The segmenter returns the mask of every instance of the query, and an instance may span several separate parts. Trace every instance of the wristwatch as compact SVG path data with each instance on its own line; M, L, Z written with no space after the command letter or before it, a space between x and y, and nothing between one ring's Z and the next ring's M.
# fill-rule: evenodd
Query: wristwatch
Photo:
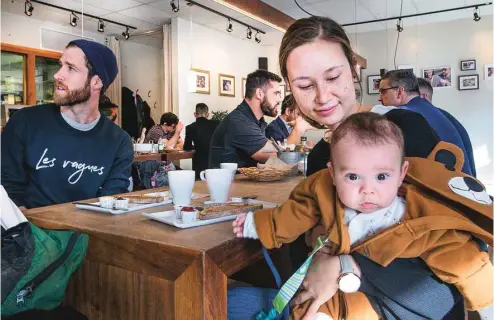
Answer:
M341 269L341 273L338 279L338 286L341 291L345 293L351 293L355 292L359 289L361 282L359 275L355 274L350 255L339 255Z

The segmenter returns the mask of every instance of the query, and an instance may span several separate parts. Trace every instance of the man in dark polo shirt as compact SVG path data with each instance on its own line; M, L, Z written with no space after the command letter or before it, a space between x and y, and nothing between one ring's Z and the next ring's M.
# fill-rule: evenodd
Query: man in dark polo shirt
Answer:
M277 75L265 70L257 70L247 76L245 98L241 104L234 110L219 124L214 133L211 141L210 164L210 168L218 168L223 162L238 163L238 167L245 167L256 166L257 163L265 163L269 157L276 154L275 150L265 135L265 131L267 124L264 119L264 116L276 117L278 113L278 109L282 101L281 92L279 84L282 79Z

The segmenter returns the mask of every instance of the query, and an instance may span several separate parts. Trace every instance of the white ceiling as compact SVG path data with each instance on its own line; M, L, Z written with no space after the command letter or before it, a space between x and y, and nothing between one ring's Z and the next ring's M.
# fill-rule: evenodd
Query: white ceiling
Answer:
M42 1L66 8L83 12L124 24L134 26L138 30L130 30L131 40L152 45L160 44L162 36L159 32L151 35L132 38L132 34L153 30L161 29L163 24L169 23L172 17L178 16L210 28L226 32L227 24L227 19L196 6L187 6L184 0L180 1L180 10L177 14L172 11L169 0L44 0ZM254 27L264 31L268 35L263 35L261 45L268 45L278 43L282 36L281 32L243 15L211 0L195 0L195 1ZM63 24L68 26L70 13L33 2L34 10L32 18ZM2 0L2 10L15 14L24 15L24 0ZM246 39L246 27L233 22L233 32L229 35L254 42L255 31L252 40ZM108 36L113 35L120 36L125 28L111 23L106 23L104 35ZM84 30L97 33L97 20L92 18L84 17Z
M297 0L300 6L313 15L327 16L342 24L400 16L401 0ZM403 0L403 15L421 13L488 2L483 0ZM417 24L422 24L468 18L473 18L473 9L462 10L405 19L403 22L405 27ZM294 0L263 0L263 1L290 16L297 19L310 16L303 12L296 4ZM396 21L390 21L359 25L356 27L346 27L347 32L365 32L388 28L396 28ZM492 15L493 11L493 6L480 7L480 16L485 15Z
M43 0L49 3L101 17L125 24L135 26L138 30L131 30L130 35L147 31L161 29L163 24L168 23L175 15L213 29L226 32L227 23L226 19L196 6L187 6L184 0L180 1L180 10L177 14L172 12L169 0ZM298 0L299 4L310 13L317 15L328 16L343 24L389 17L399 16L401 0ZM439 10L449 8L481 3L485 0L403 0L403 15ZM211 0L195 0L200 3L262 30L268 34L262 36L261 45L278 44L282 36L281 32L223 6ZM421 24L466 18L472 18L472 9L404 19L404 27L416 24ZM42 5L33 3L34 7L33 18L62 24L69 25L69 13ZM293 0L262 0L266 3L296 19L309 16L298 8ZM362 25L346 28L349 33L358 33L388 28L395 28L396 21L389 21ZM23 15L24 7L24 0L1 0L3 11ZM130 38L134 41L155 46L161 46L162 33L158 32L150 35ZM255 41L246 39L246 28L233 22L233 32L229 35L249 41ZM120 36L124 28L107 22L104 34ZM97 33L97 23L95 19L84 17L84 30ZM480 15L492 15L492 6L480 8Z

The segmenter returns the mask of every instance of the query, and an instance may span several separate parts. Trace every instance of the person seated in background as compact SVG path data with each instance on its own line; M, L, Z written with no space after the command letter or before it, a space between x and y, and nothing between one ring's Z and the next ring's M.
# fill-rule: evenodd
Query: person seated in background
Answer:
M166 149L183 149L183 141L180 136L181 133L184 127L175 114L171 112L167 112L162 115L160 119L160 123L153 126L146 135L144 142L147 143L151 142L158 143L160 139L164 140L163 142Z
M300 183L291 194L289 200L279 207L238 215L233 224L233 231L237 237L259 239L267 249L276 248L292 241L321 222L324 227L325 247L330 255L338 254L341 261L341 280L328 284L333 290L329 300L319 308L317 319L378 319L379 309L366 287L359 293L361 273L350 254L357 251L378 264L385 266L400 258L421 258L435 275L443 281L454 285L463 296L468 310L478 310L483 319L492 319L493 289L493 269L487 252L481 250L472 235L492 244L492 201L479 182L458 171L462 156L458 147L444 143L435 152L450 152L452 157L443 163L436 162L437 153L426 159L404 157L404 137L399 127L384 117L370 112L350 115L333 133L331 147L332 158L328 165L329 170L322 170ZM454 188L467 181L479 193L474 195ZM304 314L309 304L294 306L292 317L297 319ZM308 265L303 265L296 273L302 283ZM297 287L293 281L282 297L289 300L288 291L295 293ZM478 216L485 218L481 226L472 221L479 221ZM465 214L465 207L472 210L470 214ZM339 288L343 294L336 294Z
M299 112L292 95L290 94L285 97L282 103L281 108L281 115L279 116L268 125L266 129L265 134L268 139L271 138L278 142L278 141L283 142L290 134L293 128L296 119L300 116Z
M476 177L476 169L475 162L473 156L473 149L471 141L467 131L461 123L452 115L448 112L440 108L436 108L456 127L460 135L466 150L465 156L469 158L469 161L471 169L472 170L471 175ZM423 78L417 78L419 86L419 91L421 97L427 100L432 104L433 88L431 84L427 80Z
M237 163L239 168L255 166L259 163L265 163L271 156L277 156L276 149L264 134L267 126L264 116L276 117L278 113L278 108L281 103L281 91L279 83L283 80L277 75L265 70L257 70L247 76L245 97L241 104L231 112L227 116L218 126L213 135L210 148L210 168L219 168L221 163ZM296 144L300 142L300 138L311 126L299 116L294 127L287 139L289 144Z
M211 140L214 132L219 122L214 120L209 120L209 107L204 103L197 103L194 114L196 121L186 127L185 137L184 150L195 150L192 160L192 167L196 174L196 178L199 179L199 175L201 171L208 169L209 163L209 153Z
M111 101L107 96L103 95L99 102L99 106L98 107L101 113L113 122L115 123L118 115L118 106Z
M32 208L127 192L133 159L132 141L128 134L101 114L98 108L100 97L114 80L118 72L116 57L109 48L96 42L81 39L70 42L64 50L60 60L60 68L54 75L55 83L54 103L23 108L12 116L1 135L1 182L10 197L17 206Z
M420 96L419 86L417 78L410 70L391 70L384 75L379 85L380 96L379 101L386 106L395 106L398 108L412 111L421 114L427 121L437 134L440 140L454 144L460 148L465 156L464 168L461 170L465 173L471 175L475 172L474 165L469 159L473 159L473 154L469 153L463 142L461 135L453 124L446 116L427 100Z

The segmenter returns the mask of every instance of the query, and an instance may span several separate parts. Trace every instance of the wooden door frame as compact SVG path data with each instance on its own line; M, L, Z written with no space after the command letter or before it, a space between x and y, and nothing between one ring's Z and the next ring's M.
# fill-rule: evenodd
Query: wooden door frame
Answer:
M39 49L0 42L0 47L1 51L24 55L26 57L25 60L23 73L24 75L24 90L23 105L36 105L36 88L35 67L35 63L36 57L41 57L53 59L58 60L62 56L61 52L52 51Z

